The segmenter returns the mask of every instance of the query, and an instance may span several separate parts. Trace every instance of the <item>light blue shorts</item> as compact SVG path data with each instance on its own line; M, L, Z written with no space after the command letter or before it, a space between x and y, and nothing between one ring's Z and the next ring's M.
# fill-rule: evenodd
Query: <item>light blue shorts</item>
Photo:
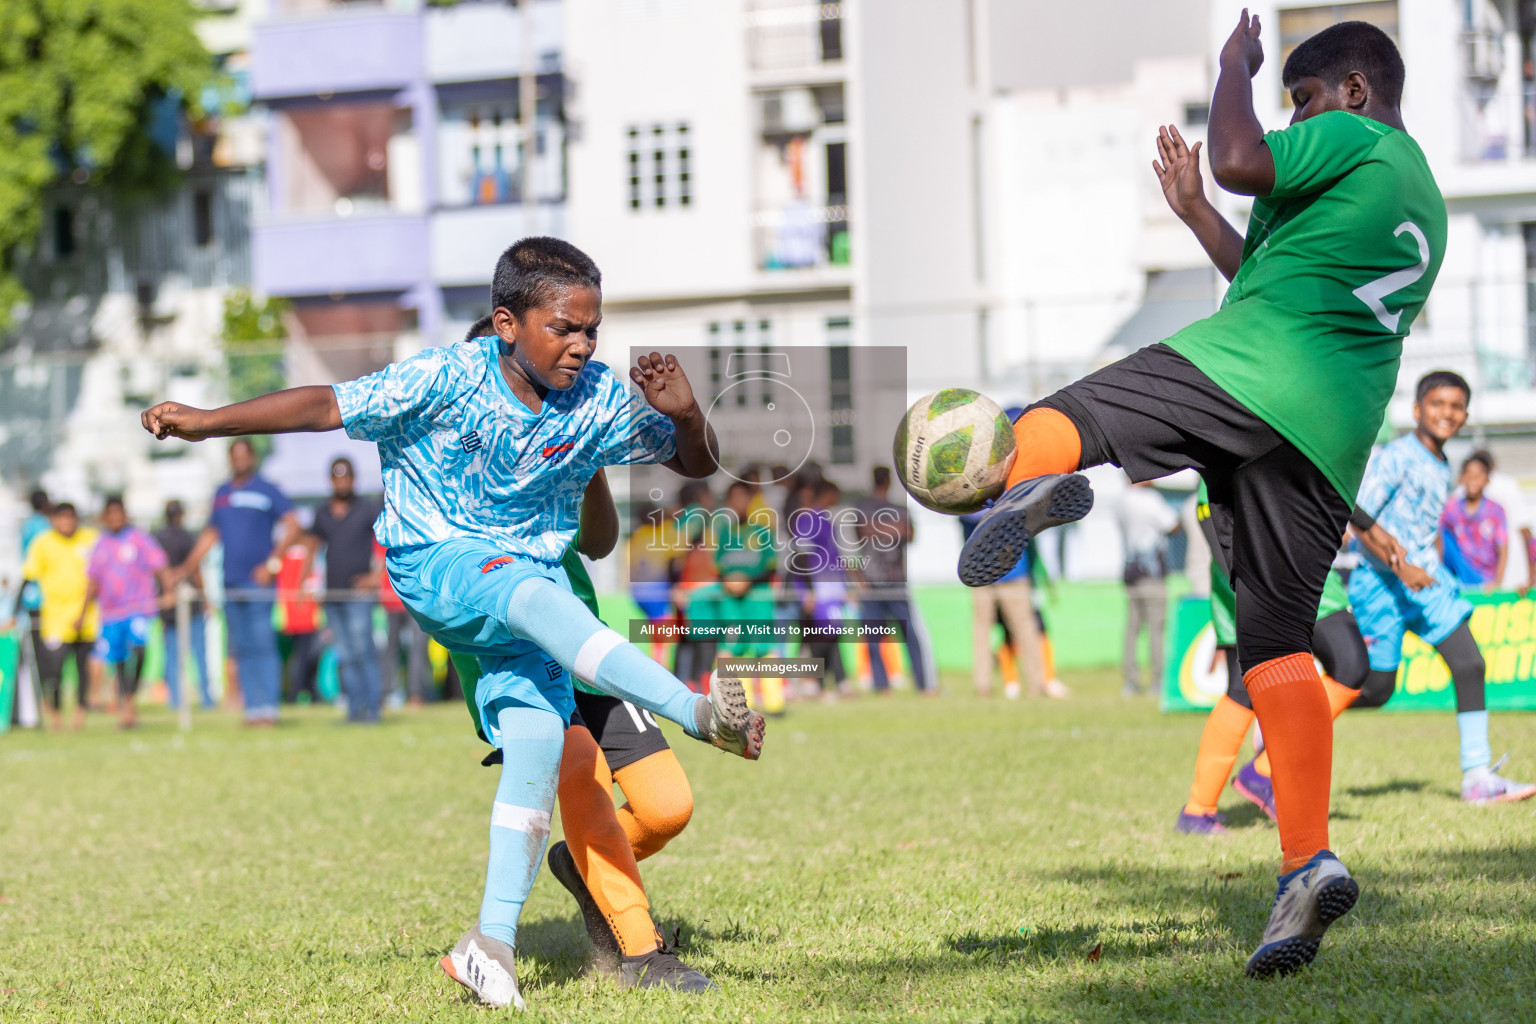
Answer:
M507 608L514 589L532 576L547 579L570 591L568 576L558 563L546 563L507 552L490 541L457 538L431 545L389 549L384 563L397 596L424 630L447 649L476 656L482 669L475 696L486 732L495 746L501 746L497 725L502 707L521 706L551 711L568 724L575 709L570 677L551 656L509 627Z
M100 661L110 665L124 664L135 649L142 649L147 641L149 629L149 616L136 616L125 619L103 624L92 651Z
M1433 647L1443 642L1472 614L1472 607L1462 595L1454 577L1442 566L1435 570L1436 585L1417 592L1412 591L1393 574L1380 572L1366 562L1351 573L1348 590L1351 608L1367 646L1370 669L1386 671L1396 668L1400 661L1405 631L1411 631Z

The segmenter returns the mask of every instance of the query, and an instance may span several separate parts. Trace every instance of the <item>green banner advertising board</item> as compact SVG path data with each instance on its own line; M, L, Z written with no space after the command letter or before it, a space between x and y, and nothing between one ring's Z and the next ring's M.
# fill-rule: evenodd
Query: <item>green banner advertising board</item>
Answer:
M1536 710L1536 597L1520 598L1510 592L1490 595L1467 594L1474 608L1470 626L1487 663L1487 703L1491 710ZM1214 663L1215 639L1206 598L1182 598L1172 616L1161 706L1165 712L1206 711L1226 692L1227 682L1225 663ZM1411 633L1405 637L1395 693L1384 709L1402 711L1455 710L1454 694L1447 666L1434 650Z
M16 637L9 635L0 634L0 735L9 730L15 706L19 647Z

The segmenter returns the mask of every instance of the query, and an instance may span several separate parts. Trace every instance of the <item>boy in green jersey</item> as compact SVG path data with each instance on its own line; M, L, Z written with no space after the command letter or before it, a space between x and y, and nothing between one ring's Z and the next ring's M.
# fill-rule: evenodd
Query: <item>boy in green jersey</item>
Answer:
M1019 454L1004 493L973 532L960 555L959 576L970 586L986 585L1011 570L1031 535L1087 514L1093 495L1079 469L1112 462L1139 481L1194 467L1208 483L1212 522L1231 573L1236 600L1238 660L1270 753L1284 871L1263 940L1246 967L1253 977L1289 972L1311 961L1328 926L1352 907L1359 889L1327 846L1332 734L1330 705L1312 657L1313 627L1323 588L1397 374L1403 338L1422 308L1441 264L1446 236L1446 208L1424 155L1405 129L1399 108L1405 72L1397 47L1379 28L1360 22L1336 24L1297 46L1281 74L1296 108L1289 128L1265 133L1253 110L1252 79L1263 61L1259 21L1244 11L1221 53L1208 133L1213 177L1227 191L1255 197L1245 238L1224 220L1203 194L1197 154L1168 129L1160 135L1155 166L1166 196L1231 285L1219 312L1048 397L1015 421Z

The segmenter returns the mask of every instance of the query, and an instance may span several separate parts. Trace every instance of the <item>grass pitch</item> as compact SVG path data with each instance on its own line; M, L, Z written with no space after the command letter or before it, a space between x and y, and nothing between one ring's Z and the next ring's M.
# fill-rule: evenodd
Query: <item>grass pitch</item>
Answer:
M1158 716L1146 701L1122 702L1109 674L1069 677L1079 694L1069 703L983 701L964 695L926 701L910 695L795 708L771 725L763 762L748 765L672 733L695 785L696 817L682 838L643 866L657 920L683 929L684 957L720 982L720 992L699 998L624 991L579 974L586 944L573 904L547 871L541 872L519 930L521 984L533 1019L640 1022L866 1020L1009 1021L1536 1021L1536 803L1474 810L1456 802L1456 729L1451 715L1348 714L1338 725L1333 846L1362 883L1362 898L1302 976L1255 984L1241 974L1266 920L1278 855L1274 826L1234 797L1223 801L1235 834L1214 840L1173 834L1171 823L1186 794L1201 718ZM292 713L277 731L242 731L230 714L204 716L185 738L163 712L127 736L99 717L84 735L0 737L0 1021L487 1021L488 1017L435 964L478 912L494 783L461 706L445 705L365 731L335 725L323 709ZM1536 716L1494 714L1494 748L1516 750L1512 775L1536 775Z

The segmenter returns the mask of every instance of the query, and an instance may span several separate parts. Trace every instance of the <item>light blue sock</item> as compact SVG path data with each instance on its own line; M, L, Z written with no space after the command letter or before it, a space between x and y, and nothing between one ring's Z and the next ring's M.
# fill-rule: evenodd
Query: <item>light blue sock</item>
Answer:
M491 818L490 845L485 890L479 920L481 931L513 946L520 912L536 877L550 830L551 814L555 801L564 737L564 724L558 716L546 711L523 707L502 708L497 718L504 758Z
M1486 710L1459 712L1456 717L1460 738L1460 758L1462 770L1467 771L1488 766L1492 760L1490 743L1488 738L1489 716Z
M535 576L518 584L508 601L508 623L514 631L532 640L576 678L604 692L660 715L682 726L694 738L700 737L697 704L707 699L689 690L678 678L594 616L582 601L555 582Z

